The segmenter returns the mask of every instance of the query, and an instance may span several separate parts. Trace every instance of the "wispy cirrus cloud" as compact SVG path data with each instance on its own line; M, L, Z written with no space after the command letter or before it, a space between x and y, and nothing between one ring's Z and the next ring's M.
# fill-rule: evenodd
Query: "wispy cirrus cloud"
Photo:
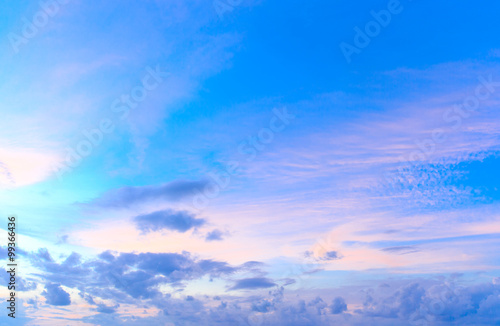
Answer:
M9 148L0 149L0 187L7 188L15 188L30 185L44 180L50 177L53 172L53 166L59 163L61 159L61 157L55 153L32 148L23 149L18 147L7 149ZM37 162L37 164L33 164L33 162Z

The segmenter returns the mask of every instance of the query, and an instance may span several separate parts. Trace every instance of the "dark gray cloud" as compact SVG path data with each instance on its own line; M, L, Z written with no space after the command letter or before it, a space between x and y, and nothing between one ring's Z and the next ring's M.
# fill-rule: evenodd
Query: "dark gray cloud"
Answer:
M50 284L46 284L45 289L46 290L42 292L42 294L46 299L48 304L58 306L63 306L70 305L71 303L70 297L69 293L68 293L61 288L60 284L48 283Z
M201 191L209 184L208 181L185 181L180 180L156 186L146 186L124 187L107 191L99 197L82 205L86 207L107 208L125 208L133 206L137 204L145 203L153 201L159 201L176 202L194 195L197 191Z
M205 240L210 242L211 241L219 241L223 240L223 232L217 229L212 230L214 231L209 232L206 236Z
M257 278L249 278L238 280L232 288L231 286L231 290L250 289L259 289L268 288L276 286L276 285L271 279L259 277Z
M185 232L191 229L204 225L206 222L204 219L198 218L186 211L162 210L164 211L159 211L148 214L136 216L133 220L139 230L145 233L166 229L181 232Z

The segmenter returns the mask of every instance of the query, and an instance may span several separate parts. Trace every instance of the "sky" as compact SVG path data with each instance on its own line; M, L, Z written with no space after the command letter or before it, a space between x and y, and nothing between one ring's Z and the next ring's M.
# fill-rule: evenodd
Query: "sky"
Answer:
M0 12L0 212L3 241L0 245L2 307L8 307L7 217L16 216L16 319L3 308L0 325L86 325L249 326L368 325L385 326L500 325L500 115L500 56L498 2L434 2L421 0L325 1L171 0L117 1L47 0L3 3Z

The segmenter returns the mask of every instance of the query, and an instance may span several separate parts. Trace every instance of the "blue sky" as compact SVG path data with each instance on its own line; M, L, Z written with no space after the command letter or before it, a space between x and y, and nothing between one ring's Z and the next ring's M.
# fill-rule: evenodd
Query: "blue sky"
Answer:
M21 270L19 294L22 304L17 321L20 325L430 325L495 325L499 323L500 292L499 137L500 46L497 41L499 4L439 3L424 1L265 1L149 1L95 2L46 0L40 3L6 3L0 12L1 56L0 186L1 216L18 215ZM7 297L7 289L2 283L0 293ZM0 323L12 322L3 314Z

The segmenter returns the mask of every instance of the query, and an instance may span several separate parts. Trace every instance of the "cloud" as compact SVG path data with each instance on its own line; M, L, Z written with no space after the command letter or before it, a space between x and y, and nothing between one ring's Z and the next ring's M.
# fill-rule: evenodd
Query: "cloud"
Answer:
M370 317L396 318L407 319L423 305L426 292L424 288L418 283L411 283L402 287L387 298L380 298L376 299L371 293L368 294L364 303L363 302L364 309L357 312ZM381 295L378 292L377 295ZM384 289L383 291L388 291Z
M307 258L314 258L321 261L326 261L337 260L342 258L342 255L337 252L339 251L329 251L319 254L321 255L315 256L315 253L312 251L306 251L303 255Z
M67 244L69 236L70 235L63 235L59 237L58 236L58 240L56 244Z
M101 196L88 203L82 204L85 206L103 208L127 208L139 204L156 201L176 202L191 196L197 191L201 191L208 185L208 181L187 181L177 180L157 186L147 186L125 187L111 190L106 192Z
M285 295L285 287L275 287L265 294L240 297L236 295L212 297L199 295L195 297L189 294L174 298L170 293L155 291L164 283L155 281L161 278L175 280L181 273L183 281L194 280L207 273L220 273L221 277L243 267L233 267L221 262L194 259L186 254L164 254L160 255L104 252L95 259L86 262L67 257L55 272L57 277L70 272L69 261L79 261L79 267L88 268L88 275L84 277L78 275L78 288L81 292L80 296L92 306L87 317L83 317L81 321L98 325L190 324L203 326L220 325L282 326L323 325L355 326L370 325L384 326L397 325L424 325L426 321L433 321L433 325L446 326L452 320L458 325L493 325L497 318L497 308L500 302L500 285L493 282L465 286L456 284L454 277L447 280L432 280L388 281L380 285L361 289L357 286L344 289L323 289L321 295L307 302L300 297L310 297L315 292L302 290ZM61 288L71 275L61 278L61 284L49 283L43 293L49 304L64 303L60 297L69 299L69 295ZM273 281L265 278L247 278L236 281L244 288L265 288L274 286ZM145 314L120 313L119 307L135 308ZM143 286L148 287L149 295L128 295L140 292ZM351 304L358 309L348 309L347 301ZM214 304L213 300L219 300L221 304ZM49 293L53 298L49 303ZM54 274L46 271L46 275Z
M204 276L208 275L213 278L231 274L239 270L224 262L220 262L211 260L195 260L187 253L180 254L172 253L159 253L161 254L149 253L136 254L128 253L122 253L106 261L95 261L91 264L103 284L114 287L115 289L126 293L134 298L153 298L161 295L157 288L160 284L170 284L176 287L183 287L183 282L191 280L199 279Z
M333 301L331 306L330 307L331 313L334 314L340 314L345 311L347 311L347 306L343 298L341 297L336 297Z
M76 288L86 295L103 299L115 300L119 302L127 302L132 299L150 299L163 296L158 287L162 285L170 285L177 288L184 288L186 282L199 279L209 275L210 279L224 277L240 271L255 272L257 262L251 262L238 266L232 266L225 262L208 259L197 259L187 252L179 253L114 253L107 251L102 253L95 258L84 261L79 254L73 253L67 257L60 263L55 261L47 250L41 250L29 256L31 263L44 274L35 274L51 283L57 283L70 288Z
M217 229L212 230L214 231L209 232L206 236L205 240L208 241L219 241L223 240L223 232Z
M37 151L28 148L24 149L14 148L0 150L0 157L3 159L0 162L0 186L9 188L30 185L45 180L52 174L54 165L57 165L61 158L55 154L47 152ZM37 164L32 164L32 162L37 162Z
M325 255L321 258L324 260L336 260L341 258L338 253L337 251L329 251L325 253Z
M114 306L107 306L104 304L98 304L96 310L96 311L100 313L111 314L116 312L116 310L119 306L118 304Z
M381 249L383 251L393 253L402 254L406 254L418 252L421 251L415 246L397 246L393 247L389 247Z
M322 298L318 296L314 299L310 301L307 305L310 307L314 307L315 308L317 313L320 314L323 312L321 311L327 307L327 305Z
M145 233L159 231L165 229L181 232L183 233L191 229L204 225L207 222L203 219L198 219L192 214L185 211L163 210L144 215L135 216L134 221L138 229Z
M42 294L46 299L48 304L58 306L66 306L71 304L71 301L69 293L68 293L61 288L60 284L49 283L45 287L46 290L42 292Z
M37 259L39 259L43 261L49 262L53 262L53 258L51 256L49 252L46 248L40 248L37 253Z
M231 288L231 290L252 289L259 289L268 288L276 286L276 284L271 280L267 278L245 278L247 279L243 279L236 281L235 285Z

